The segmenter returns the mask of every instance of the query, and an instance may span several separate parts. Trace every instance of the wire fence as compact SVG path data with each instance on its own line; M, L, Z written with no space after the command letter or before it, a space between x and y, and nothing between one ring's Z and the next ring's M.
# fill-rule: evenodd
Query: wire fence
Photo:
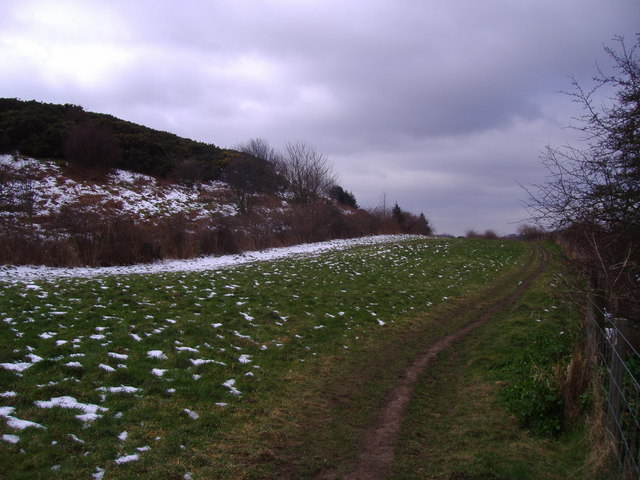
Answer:
M612 441L623 472L630 478L640 478L640 383L640 355L629 337L629 325L626 319L614 318L603 308L599 306L594 297L590 297L587 312L587 327L588 343L603 375L602 382L606 412L606 429Z

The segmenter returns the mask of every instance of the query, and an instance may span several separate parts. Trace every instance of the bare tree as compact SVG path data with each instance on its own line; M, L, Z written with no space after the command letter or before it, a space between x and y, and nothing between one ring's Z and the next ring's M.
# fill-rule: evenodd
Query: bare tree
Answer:
M235 147L235 149L241 152L249 154L255 157L275 165L282 161L282 155L269 144L267 140L260 138L254 138L246 142L240 144Z
M549 236L546 231L538 226L534 225L526 224L520 224L517 229L517 236L526 241L539 241L543 240Z
M549 173L547 182L526 189L529 194L527 203L533 219L552 229L570 231L574 242L582 238L583 259L590 270L599 272L597 282L606 290L612 313L627 314L637 308L638 288L637 278L640 273L638 242L640 235L640 62L638 56L640 45L640 34L633 47L628 48L622 37L616 37L617 49L604 47L613 63L613 74L606 74L598 68L593 88L586 90L574 78L569 96L584 108L575 128L585 134L586 148L567 147L559 148L548 147L542 157L542 161Z
M279 189L280 181L273 164L258 157L247 155L241 155L230 162L224 169L221 177L223 181L227 182L231 189L234 195L236 205L240 213L248 213L252 206L252 200L256 194L264 193L273 194Z
M287 181L288 187L292 194L292 202L303 205L309 204L322 195L328 192L331 187L337 183L337 176L326 155L318 152L314 147L302 142L287 143L285 150L283 172Z

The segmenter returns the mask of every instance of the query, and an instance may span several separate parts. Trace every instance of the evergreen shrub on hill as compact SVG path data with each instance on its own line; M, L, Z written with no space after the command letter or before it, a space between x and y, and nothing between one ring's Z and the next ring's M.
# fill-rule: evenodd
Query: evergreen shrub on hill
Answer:
M218 178L223 167L232 159L238 156L239 152L219 148L214 145L183 138L171 133L156 130L119 119L110 115L87 112L80 106L51 104L34 101L23 101L12 98L0 98L0 153L11 154L17 151L24 155L36 158L67 159L73 161L80 161L87 166L103 168L106 155L110 166L161 177L169 177L183 160L189 159L200 165L204 181ZM91 157L79 153L78 143L83 144L86 152L88 136L104 144L110 142L106 137L111 137L116 144L108 149L111 154Z

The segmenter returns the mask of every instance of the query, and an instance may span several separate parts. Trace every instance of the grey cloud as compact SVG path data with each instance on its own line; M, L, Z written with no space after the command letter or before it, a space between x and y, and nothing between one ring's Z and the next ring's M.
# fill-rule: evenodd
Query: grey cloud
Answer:
M617 34L635 34L640 11L638 0L541 0L441 1L409 0L294 1L288 0L159 2L118 0L91 3L72 0L57 2L54 10L66 12L66 17L56 17L50 2L42 0L4 0L0 28L0 88L5 96L70 103L226 147L259 135L279 147L286 141L301 140L314 144L334 161L346 188L355 192L361 204L375 206L384 191L404 208L431 216L438 230L461 234L465 228L513 231L515 217L524 217L517 183L535 183L543 173L536 157L546 144L563 144L569 134L560 127L570 123L575 106L556 92L569 87L569 74L587 82L594 72L596 59L606 65L601 45Z

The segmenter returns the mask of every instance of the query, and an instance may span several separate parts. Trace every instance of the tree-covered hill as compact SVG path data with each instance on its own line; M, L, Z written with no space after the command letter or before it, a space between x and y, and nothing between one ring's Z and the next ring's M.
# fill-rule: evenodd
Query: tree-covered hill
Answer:
M210 180L218 177L224 165L241 154L236 151L217 147L213 145L195 141L119 119L110 115L88 112L79 106L68 104L63 105L21 100L12 98L0 98L0 153L19 153L30 157L74 160L92 166L114 167L162 177L170 176L183 171L185 164L197 169L203 180Z

